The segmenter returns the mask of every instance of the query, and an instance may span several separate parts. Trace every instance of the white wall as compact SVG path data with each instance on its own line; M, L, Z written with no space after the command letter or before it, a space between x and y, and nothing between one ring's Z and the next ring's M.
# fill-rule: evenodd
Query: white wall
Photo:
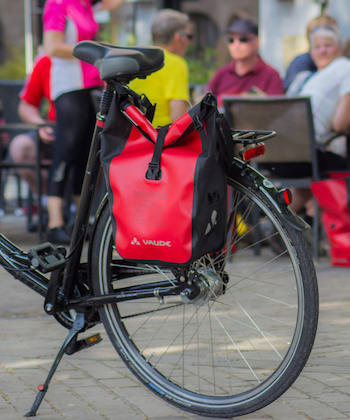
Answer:
M350 0L330 0L329 5L326 10L326 13L336 18L338 22L343 41L350 37Z

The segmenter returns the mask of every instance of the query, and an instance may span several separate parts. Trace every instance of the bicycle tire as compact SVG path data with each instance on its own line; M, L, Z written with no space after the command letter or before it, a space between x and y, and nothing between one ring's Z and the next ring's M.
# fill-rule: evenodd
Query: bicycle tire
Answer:
M118 354L134 375L149 389L167 402L184 410L204 416L233 417L255 412L279 398L296 380L310 355L316 333L318 316L318 293L316 276L310 252L301 233L287 224L264 194L242 178L238 181L229 178L231 204L229 241L222 254L226 259L226 272L230 277L225 292L217 296L213 293L205 299L187 304L181 301L179 305L170 299L162 304L156 298L106 305L100 308L99 313L105 329ZM169 277L169 273L157 267L138 266L142 274L119 280L112 276L114 264L118 264L118 258L112 246L112 230L108 206L105 206L97 225L92 245L92 276L94 293L105 294L127 283ZM283 247L282 253L276 255L269 246L269 240L276 235ZM265 234L261 226L266 220L274 226L275 233ZM251 211L258 207L260 216L257 224L252 224ZM252 234L257 229L259 234L258 242L252 243ZM260 256L255 254L257 243L261 248Z

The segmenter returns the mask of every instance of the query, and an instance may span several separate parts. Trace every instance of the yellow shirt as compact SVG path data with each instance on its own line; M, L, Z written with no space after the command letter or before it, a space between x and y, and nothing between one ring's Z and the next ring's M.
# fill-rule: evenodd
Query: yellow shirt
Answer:
M188 67L185 59L164 49L164 67L160 70L150 75L145 79L135 79L128 84L130 88L139 94L145 94L152 104L157 104L153 123L155 127L165 125L171 123L171 115L170 100L189 99L188 71Z

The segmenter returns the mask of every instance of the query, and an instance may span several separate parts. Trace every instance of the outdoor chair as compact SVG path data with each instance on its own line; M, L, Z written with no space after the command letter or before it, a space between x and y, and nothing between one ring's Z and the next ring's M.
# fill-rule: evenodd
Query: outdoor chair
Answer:
M40 160L40 154L41 150L39 140L37 143L37 158L35 163L21 164L14 164L9 157L8 152L9 141L17 135L24 132L38 129L37 125L22 123L18 115L19 94L24 85L23 81L0 80L0 100L2 104L2 109L4 124L0 126L0 133L7 133L7 140L4 145L0 136L0 210L4 211L5 205L5 199L4 195L5 189L5 185L9 171L14 171L19 168L27 168L32 169L36 173L38 189L38 198L37 202L38 214L38 231L39 241L42 242L43 230L43 223L42 194L42 176L41 172L43 168L49 168L51 162ZM27 215L27 226L29 230L32 225L32 218L33 202L31 193L29 191ZM20 181L17 175L19 205L21 206L21 196Z
M272 172L267 175L277 188L310 188L311 182L321 180L316 154L316 146L314 128L310 98L306 97L240 97L227 95L223 97L225 113L234 129L243 129L272 130L277 132L277 136L267 141L265 155L255 159L253 163L259 171L264 164L289 163L311 163L312 175L306 178L292 177L284 178L277 178ZM318 245L320 224L318 206L316 199L314 199L315 207L315 213L313 221L313 257L318 258Z

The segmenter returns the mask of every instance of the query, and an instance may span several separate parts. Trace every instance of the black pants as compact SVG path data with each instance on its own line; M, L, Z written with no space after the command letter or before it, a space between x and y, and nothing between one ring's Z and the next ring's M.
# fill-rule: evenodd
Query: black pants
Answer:
M66 93L60 96L55 100L56 118L55 138L53 156L53 164L50 171L48 190L48 196L54 196L63 197L66 188L71 188L74 195L80 194L95 122L95 112L90 94L90 89L85 89ZM72 179L72 186L69 185L69 179ZM71 177L69 176L72 170Z

